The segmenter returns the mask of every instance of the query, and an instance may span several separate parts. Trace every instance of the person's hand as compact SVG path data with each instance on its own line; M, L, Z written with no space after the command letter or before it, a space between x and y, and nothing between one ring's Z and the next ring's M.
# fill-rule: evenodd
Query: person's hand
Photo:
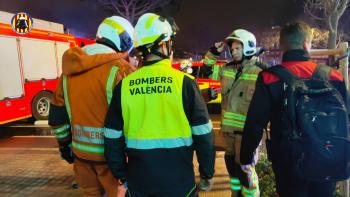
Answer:
M245 174L245 179L242 179L247 181L242 181L242 185L250 189L254 189L258 187L258 177L256 172L254 166L250 165L241 165L241 168Z
M224 42L216 42L214 45L217 50L217 52L221 53L223 51L225 44Z
M217 93L216 89L212 88L209 88L208 91L208 96L210 101L213 100L217 99L218 95L218 91Z
M60 153L62 158L68 162L70 164L72 164L74 161L74 157L70 146L63 146L59 148Z
M119 179L119 181L118 192L117 197L125 197L125 196L127 189L127 183L126 181L122 183Z
M215 46L213 46L209 49L210 53L214 55L215 56L220 56L220 55L224 48L225 44L224 42L217 42L213 45Z

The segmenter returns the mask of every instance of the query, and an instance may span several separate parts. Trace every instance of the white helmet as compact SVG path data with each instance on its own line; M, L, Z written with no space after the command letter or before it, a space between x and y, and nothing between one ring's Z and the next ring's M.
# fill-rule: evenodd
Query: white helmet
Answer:
M226 43L233 42L231 41L236 40L242 43L243 47L243 52L244 56L251 56L255 55L257 51L256 46L256 39L254 35L250 32L246 30L242 29L236 29L238 30L234 30L229 36L225 38Z
M117 16L113 16L105 19L102 22L99 26L97 32L96 37L97 43L101 42L112 48L121 52L125 52L128 51L128 52L132 49L133 45L133 39L134 29L132 25L129 21L124 18Z
M146 13L139 18L136 25L135 24L134 44L135 48L142 46L153 46L153 44L158 43L162 41L169 41L171 37L173 34L172 28L168 21L164 18L152 13Z

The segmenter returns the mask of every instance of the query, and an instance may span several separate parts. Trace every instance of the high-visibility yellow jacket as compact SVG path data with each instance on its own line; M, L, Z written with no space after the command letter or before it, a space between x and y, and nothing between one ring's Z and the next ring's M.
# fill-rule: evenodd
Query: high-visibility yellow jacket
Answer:
M106 129L105 138L105 155L113 174L120 179L126 178L128 182L128 189L136 191L141 191L148 194L167 192L183 193L179 196L186 196L195 191L195 180L193 168L193 151L196 150L199 163L200 174L205 178L212 178L214 171L215 152L213 142L212 126L206 106L196 82L184 73L171 67L170 59L164 59L155 63L142 67L122 80L115 88L110 108L107 114L105 125ZM125 156L128 155L128 163Z

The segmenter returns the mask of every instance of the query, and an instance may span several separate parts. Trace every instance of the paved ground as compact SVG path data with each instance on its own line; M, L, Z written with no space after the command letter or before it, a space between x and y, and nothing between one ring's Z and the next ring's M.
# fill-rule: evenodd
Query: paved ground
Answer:
M71 184L73 180L73 173L72 166L60 159L55 139L50 135L49 128L45 126L36 126L19 123L8 127L0 127L0 131L2 138L0 135L0 196L3 197L57 197L69 197L82 196L82 191L79 189L72 189ZM223 156L223 152L218 152L216 163L216 173L214 179L215 183L212 191L199 193L201 197L213 197L219 196L221 197L230 196L228 180L229 180L225 167ZM217 117L213 117L215 131L218 127ZM198 165L195 161L195 169L198 170Z
M44 197L55 196L59 197L68 196L82 196L80 189L71 189L70 186L73 179L72 166L67 164L59 158L57 148L55 148L55 143L53 137L14 137L9 140L0 140L0 196L9 196L20 197L27 196ZM217 196L229 196L229 191L228 178L223 159L223 152L218 152L217 156L216 167L215 184L213 190L205 193L201 192L200 196L206 197ZM25 141L22 146L20 144Z

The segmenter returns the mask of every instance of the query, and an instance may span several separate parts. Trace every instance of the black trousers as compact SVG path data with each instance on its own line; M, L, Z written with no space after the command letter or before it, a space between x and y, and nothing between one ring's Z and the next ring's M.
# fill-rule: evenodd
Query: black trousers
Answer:
M277 192L279 195L279 197L333 197L335 192L335 182L329 181L331 182L316 182L306 181L298 178L294 176L289 168L284 167L277 162L272 161L272 165L275 176L276 186Z
M190 190L182 191L181 189L177 191L165 192L152 192L146 193L148 192L143 192L135 191L128 189L126 193L126 197L198 197L198 193L199 191L197 187L194 188Z

